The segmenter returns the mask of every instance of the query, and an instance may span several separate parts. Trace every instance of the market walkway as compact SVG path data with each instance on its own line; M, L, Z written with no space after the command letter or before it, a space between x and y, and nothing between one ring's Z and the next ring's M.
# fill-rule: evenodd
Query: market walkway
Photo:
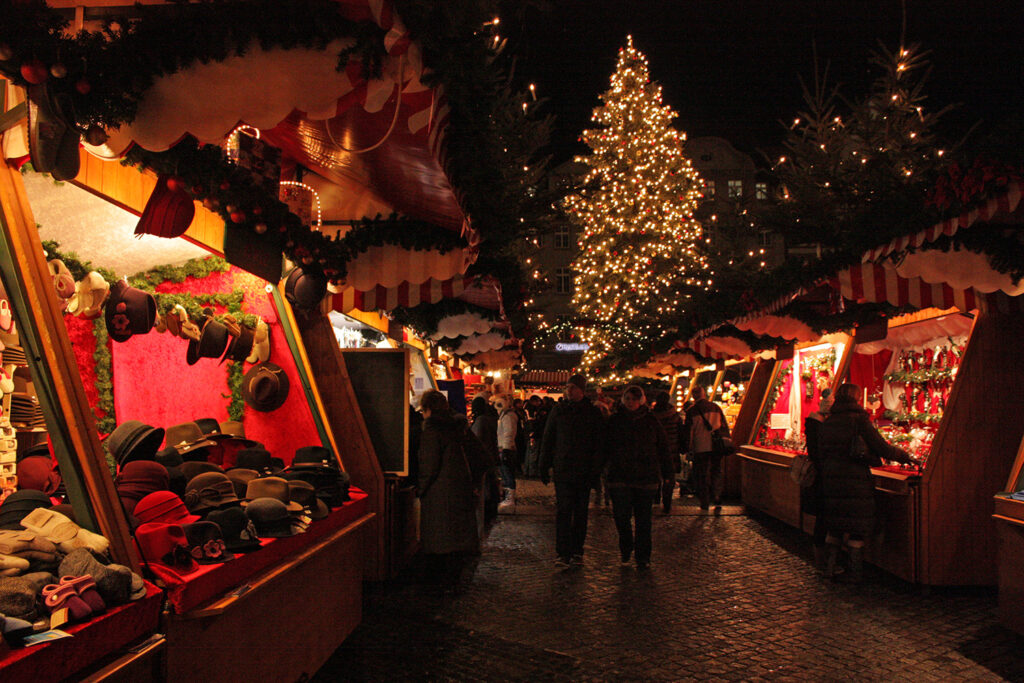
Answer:
M520 495L529 503L515 516L503 516L491 531L482 557L463 595L447 597L425 595L410 573L367 594L363 622L317 676L317 681L454 680L574 681L579 680L1024 680L1024 640L1001 628L995 616L995 591L979 589L935 589L929 594L882 573L870 572L870 583L858 589L820 580L809 564L808 538L772 519L741 515L738 507L719 517L698 516L692 506L655 519L653 568L645 572L619 566L613 521L606 511L594 508L584 567L561 571L553 565L553 518L544 491L532 481Z

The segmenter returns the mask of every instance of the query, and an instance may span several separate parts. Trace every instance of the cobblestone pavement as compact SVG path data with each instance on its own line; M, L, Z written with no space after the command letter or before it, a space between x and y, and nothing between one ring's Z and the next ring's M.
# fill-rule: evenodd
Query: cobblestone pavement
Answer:
M395 580L367 590L363 623L317 675L317 681L456 680L561 681L578 680L760 680L969 681L1024 680L1024 640L998 625L994 589L934 589L929 593L878 571L869 571L867 584L854 588L822 580L811 567L809 539L794 529L764 516L748 517L729 507L723 516L699 516L695 507L676 506L673 515L654 518L654 558L649 571L619 566L614 524L607 510L594 507L583 567L560 571L553 564L554 521L549 499L534 486L519 498L529 502L513 515L503 515L490 531L483 554L467 574L463 593L448 596L427 592L413 567Z

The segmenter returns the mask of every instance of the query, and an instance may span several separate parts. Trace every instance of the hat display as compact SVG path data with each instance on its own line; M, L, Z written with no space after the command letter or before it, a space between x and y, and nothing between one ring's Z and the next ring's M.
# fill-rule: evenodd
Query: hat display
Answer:
M243 447L252 447L258 445L259 442L246 438L243 422L238 421L225 421L220 424L220 433L228 437L233 441L242 442Z
M187 524L199 521L200 517L189 512L184 503L177 495L169 491L157 491L146 496L140 500L132 514L142 523L153 522Z
M187 483L189 479L182 471L180 467L166 467L169 479L169 490L180 497L184 496Z
M195 423L199 428L206 439L213 441L220 441L231 437L222 431L221 424L216 419L207 417L196 419Z
M222 468L214 463L203 461L186 461L178 468L182 473L186 479L186 483L192 479L204 473L217 472L223 472Z
M261 498L274 498L285 504L288 512L302 512L303 506L291 500L288 481L280 477L271 476L251 480L247 486L245 501L252 501Z
M55 470L50 455L35 455L21 459L17 464L18 488L23 489L31 489L41 491L47 495L54 494L61 482L60 474Z
M255 526L241 507L229 507L209 512L206 518L209 522L217 524L221 531L227 550L234 552L247 552L258 550L261 545Z
M329 510L324 501L317 497L315 487L304 480L288 480L289 492L292 501L302 506L304 511L308 511L310 518L314 520L318 520L323 519L328 516Z
M105 320L108 333L111 339L116 342L124 342L135 334L145 334L153 328L156 320L156 300L150 293L129 286L124 278L111 286L108 300L105 307Z
M242 380L242 394L246 404L261 412L269 412L277 409L282 405L287 397L289 389L289 380L283 369L273 363L265 362L254 366L246 373Z
M292 466L281 473L282 477L289 481L302 480L314 486L317 496L323 500L331 508L338 507L350 500L349 491L350 479L347 473L336 468L312 464L301 464Z
M226 543L220 527L215 523L208 521L200 521L183 527L191 555L200 564L212 564L221 563L233 559L234 555L226 549Z
M155 455L156 462L167 468L178 467L183 464L183 460L179 452L172 446L159 450Z
M247 326L241 325L238 336L232 335L223 356L221 358L221 362L228 360L235 362L243 362L249 356L253 349L255 340L255 331Z
M284 290L285 297L294 307L304 310L312 310L318 307L327 293L327 278L323 273L314 271L307 271L299 266L290 272L286 280Z
M20 463L23 459L35 456L46 456L49 460L52 456L49 444L46 440L31 446L18 453L17 459Z
M156 564L182 575L189 574L197 570L199 566L189 550L189 544L181 525L165 523L154 522L141 524L134 534L139 547L140 553L146 562L151 565Z
M193 478L187 483L184 501L190 512L195 513L203 513L213 509L233 504L237 504L239 500L235 493L234 485L223 472L207 472Z
M338 468L338 462L331 450L321 446L306 446L296 449L291 465L310 464L321 465L327 467L331 467Z
M240 498L244 498L246 493L247 488L249 481L261 477L261 473L251 469L243 468L234 468L226 472L226 475L231 481L235 488L236 495Z
M174 448L182 457L192 451L202 448L215 445L213 441L206 439L202 430L195 420L166 428L165 446Z
M22 519L36 508L49 508L52 504L50 497L41 491L30 489L23 489L10 494L0 505L0 530L19 530L23 529L20 523Z
M148 494L163 490L169 490L169 475L167 469L156 461L133 461L125 464L115 479L115 486L127 513L131 514L139 501Z
M164 428L156 428L136 420L129 420L118 425L106 440L105 444L108 451L121 468L128 462L135 460L154 460L156 452L164 438L165 432Z
M225 325L212 317L208 316L202 324L199 341L191 340L187 346L186 361L189 365L193 365L201 358L218 358L225 352L229 339L228 329Z
M251 501L245 509L245 513L255 526L257 534L262 538L277 538L295 535L291 515L286 505L276 498L258 498Z
M236 453L234 470L238 468L255 470L264 474L276 474L281 468L276 467L270 452L260 446L249 448L243 448Z

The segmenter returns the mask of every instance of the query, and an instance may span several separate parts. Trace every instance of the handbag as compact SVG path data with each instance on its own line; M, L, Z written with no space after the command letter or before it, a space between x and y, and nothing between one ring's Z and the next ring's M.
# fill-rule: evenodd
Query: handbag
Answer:
M700 416L711 436L711 444L712 452L718 454L731 454L736 451L731 438L722 434L718 431L712 429L708 420L704 413L699 413Z
M789 474L791 479L802 488L808 488L812 486L817 476L816 466L807 454L800 454L795 457L791 463L789 469Z

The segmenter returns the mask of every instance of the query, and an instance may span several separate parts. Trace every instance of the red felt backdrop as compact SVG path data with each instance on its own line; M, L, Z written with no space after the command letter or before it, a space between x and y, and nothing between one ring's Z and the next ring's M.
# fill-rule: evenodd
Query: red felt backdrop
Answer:
M185 360L187 344L186 340L153 332L113 345L114 404L118 422L133 419L152 425L166 427L204 417L225 421L230 400L227 381L227 365L206 357L190 367ZM322 444L296 368L264 281L233 266L227 273L215 273L202 279L188 278L182 283L163 283L156 288L161 293L229 293L237 289L244 290L243 311L262 316L268 322L271 333L271 361L281 367L289 377L290 389L285 404L273 412L263 413L246 406L243 421L247 437L262 442L272 454L290 463L297 447Z

